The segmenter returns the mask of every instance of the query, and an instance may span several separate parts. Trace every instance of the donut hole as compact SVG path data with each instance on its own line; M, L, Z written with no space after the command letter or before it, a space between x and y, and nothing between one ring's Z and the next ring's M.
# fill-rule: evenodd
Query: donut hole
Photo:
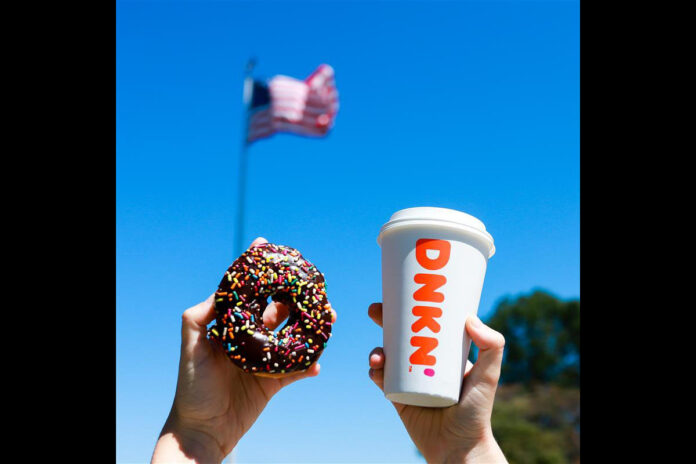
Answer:
M279 329L283 329L289 318L289 310L288 306L282 303L275 301L269 296L267 300L268 305L263 313L263 321L265 326L269 329L273 330L276 335L278 335Z

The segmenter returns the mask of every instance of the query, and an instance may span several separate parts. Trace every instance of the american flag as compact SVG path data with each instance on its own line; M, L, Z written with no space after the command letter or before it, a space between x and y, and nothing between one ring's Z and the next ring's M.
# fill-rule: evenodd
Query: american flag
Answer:
M333 67L322 63L305 81L278 74L267 82L254 81L250 103L248 109L247 143L270 136L278 132L292 133L307 136L321 137L326 135L333 125L338 108L338 93L335 86Z

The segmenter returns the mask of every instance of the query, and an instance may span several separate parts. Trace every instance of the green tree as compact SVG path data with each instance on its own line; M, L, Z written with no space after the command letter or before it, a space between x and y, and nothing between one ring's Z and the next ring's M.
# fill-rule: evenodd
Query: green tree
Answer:
M579 335L580 319L579 300L563 301L543 290L536 290L530 294L502 300L495 309L493 317L488 321L488 325L503 334L506 340L505 353L501 375L501 383L521 383L527 386L539 383L553 383L566 386L579 386Z
M506 343L501 375L501 383L497 392L491 421L494 435L510 464L578 464L580 458L579 443L580 439L579 342L579 300L563 301L543 290L536 290L526 295L505 298L497 304L487 324L504 335ZM477 349L473 344L470 360L475 363Z
M525 388L520 384L508 384L499 386L491 420L494 435L509 462L513 464L577 464L580 459L580 417L579 404L580 392L578 387L566 387L550 384Z

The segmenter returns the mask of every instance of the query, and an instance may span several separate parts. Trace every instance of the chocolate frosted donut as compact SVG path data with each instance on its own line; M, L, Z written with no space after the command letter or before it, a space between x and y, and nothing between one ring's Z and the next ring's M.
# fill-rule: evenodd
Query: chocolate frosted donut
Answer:
M222 279L215 295L216 324L209 330L208 335L218 339L230 360L245 371L259 375L278 376L306 369L319 358L331 335L332 313L325 291L326 286L323 274L311 263L304 259L298 251L289 247L267 243L247 249L229 268ZM289 318L277 335L263 324L263 313L268 303L268 297L289 307Z

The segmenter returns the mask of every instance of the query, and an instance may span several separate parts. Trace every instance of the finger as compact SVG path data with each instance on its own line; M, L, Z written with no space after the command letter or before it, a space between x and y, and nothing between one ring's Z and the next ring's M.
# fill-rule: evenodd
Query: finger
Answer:
M336 312L333 308L330 303L329 303L331 314L332 312L332 320L331 322L332 324L336 322L337 317L337 313Z
M369 359L369 364L370 368L377 369L383 369L385 360L384 353L382 347L376 347L370 352Z
M276 302L271 302L266 308L263 313L263 324L271 330L275 330L280 324L288 318L289 314L289 310L288 306L282 303Z
M476 316L470 316L466 322L466 330L474 343L479 349L477 360L468 375L469 381L475 385L487 387L493 391L496 389L500 374L505 342L503 335L487 326Z
M384 392L384 368L370 368L368 372L369 377L382 392ZM407 405L391 401L392 404L395 408L399 416ZM373 352L377 350L376 348Z
M214 299L215 293L213 293L204 301L184 311L182 315L182 342L186 343L198 341L201 336L205 338L207 329L207 325L215 319Z
M257 237L250 245L249 248L251 248L255 247L264 243L268 243L268 242L265 238L261 237Z
M314 377L319 375L320 369L320 365L318 362L314 362L306 371L296 373L285 377L280 378L281 386L284 387L289 385L297 381L305 378Z
M380 390L384 391L384 369L379 369L369 368L368 374L370 378L377 386Z
M368 309L368 315L375 323L381 327L383 326L382 311L382 303L372 303Z

